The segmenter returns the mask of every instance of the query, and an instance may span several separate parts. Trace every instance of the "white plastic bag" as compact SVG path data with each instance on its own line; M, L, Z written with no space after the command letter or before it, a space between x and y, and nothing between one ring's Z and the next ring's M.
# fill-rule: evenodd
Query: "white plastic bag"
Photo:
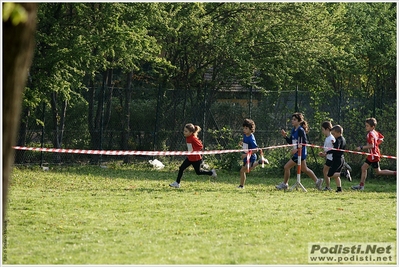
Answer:
M149 160L149 162L154 168L159 170L164 168L166 166L163 163L156 159L152 160Z

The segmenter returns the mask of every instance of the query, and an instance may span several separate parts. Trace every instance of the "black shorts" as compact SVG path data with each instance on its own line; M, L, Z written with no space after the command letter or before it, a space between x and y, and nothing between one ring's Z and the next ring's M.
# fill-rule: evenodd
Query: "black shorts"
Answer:
M327 159L325 163L326 166L331 167L333 162L332 160Z
M375 162L370 162L370 161L366 159L365 164L366 162L369 166L370 165L375 169L379 168L380 166L379 161Z
M335 173L340 173L342 168L344 164L344 158L341 157L340 159L333 160L327 175L328 177L332 177Z

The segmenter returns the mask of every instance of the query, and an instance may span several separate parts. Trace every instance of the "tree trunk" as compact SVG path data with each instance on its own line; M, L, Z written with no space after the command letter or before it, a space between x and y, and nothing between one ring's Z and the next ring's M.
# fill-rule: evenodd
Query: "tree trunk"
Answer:
M99 131L98 124L98 120L99 118L98 113L98 108L96 113L95 111L96 91L95 89L93 79L90 83L90 85L88 95L89 110L88 111L88 125L90 136L90 148L93 149L97 149L97 145L99 144L100 140L100 136L98 132ZM90 163L93 164L97 164L99 157L98 155L90 155Z
M104 91L105 95L105 105L103 123L103 139L105 135L106 136L110 136L108 134L104 134L104 131L108 129L111 117L112 109L113 88L112 84L113 76L113 69L108 69L107 74L107 86L106 86ZM112 148L113 139L114 138L110 137L108 139L108 148ZM103 141L103 150L105 146Z
M103 141L104 119L104 106L105 92L108 79L108 71L103 71L103 77L102 88L101 86L100 91L96 96L96 90L93 85L90 89L89 96L89 125L91 140L91 149L96 149L103 150ZM91 155L91 164L98 164L102 155ZM97 95L97 107L94 115L94 113L96 98Z
M9 181L11 173L14 156L14 151L12 147L15 145L22 103L22 96L26 83L28 73L32 60L34 49L34 37L36 26L37 3L19 3L27 11L27 21L14 25L11 20L3 21L3 100L3 225L6 220L5 218L7 205L7 197Z
M68 100L64 99L66 100L63 100L62 111L60 121L60 131L58 136L60 147L61 149L63 142L63 137L65 130L65 123L66 113L68 105Z
M68 101L67 103L67 100L63 100L61 113L59 111L57 98L58 94L56 92L52 92L51 102L51 106L53 122L54 135L53 138L53 147L59 149L57 148L62 148L62 144L63 136L65 125L65 119ZM57 162L61 162L61 156L59 153L55 153L54 156L54 161Z
M94 108L95 94L95 90L93 80L91 80L88 92L88 100L87 98L88 104L88 127L91 138L90 139L90 148L93 149L95 148L94 134L95 128Z
M20 121L19 131L17 145L20 146L25 146L26 144L27 135L28 121L30 114L30 109L29 107L25 107L22 112L21 117L21 118L25 118ZM18 150L14 152L16 153L15 157L15 163L20 164L24 163L25 150Z

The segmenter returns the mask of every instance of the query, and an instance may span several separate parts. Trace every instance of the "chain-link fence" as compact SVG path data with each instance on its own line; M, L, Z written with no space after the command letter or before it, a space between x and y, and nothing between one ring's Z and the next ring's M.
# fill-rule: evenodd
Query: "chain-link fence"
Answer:
M198 124L202 129L199 136L207 150L236 148L242 136L242 123L245 118L252 118L256 124L255 136L259 146L267 147L286 143L280 133L281 128L290 131L292 127L290 120L292 113L298 111L303 113L310 126L309 139L312 144L323 145L324 137L321 133L321 123L330 118L334 124L339 124L343 127L348 149L353 149L357 146L366 144L364 122L367 117L375 116L378 121L377 130L383 133L385 141L381 148L383 154L396 155L396 90L388 90L376 95L351 97L344 92L331 93L325 92L314 93L296 88L290 90L277 92L257 90L251 88L218 92L199 97L191 90L134 89L131 96L129 126L124 122L125 112L123 108L125 88L112 88L112 96L102 104L110 109L99 113L103 122L97 129L91 129L87 102L78 102L66 112L65 127L56 131L51 109L40 106L35 113L36 119L31 116L21 117L26 127L23 138L19 137L19 145L31 147L45 147L54 148L54 138L62 133L62 148L116 150L158 150L181 151L187 150L182 132L186 123ZM149 160L144 156L108 156L21 151L16 151L16 164L41 164L46 163L79 164L95 164L119 160L127 163L133 160ZM266 151L282 164L288 159L287 151L283 149L278 152ZM322 166L324 160L317 157L318 148L311 148L308 162L314 162ZM365 157L349 154L345 158L359 166ZM381 164L392 169L396 169L396 161L382 159ZM93 142L93 135L97 135L97 142ZM220 161L220 157L207 157ZM37 123L38 119L45 124Z

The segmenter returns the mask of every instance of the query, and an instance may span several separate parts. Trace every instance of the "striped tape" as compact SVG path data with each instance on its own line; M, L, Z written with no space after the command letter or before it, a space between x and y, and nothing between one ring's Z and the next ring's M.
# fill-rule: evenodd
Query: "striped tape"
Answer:
M356 151L348 150L333 148L329 148L321 146L310 144L303 144L303 145L311 147L316 147L325 149L330 150L342 151L344 152L356 154L367 155L373 155L371 153ZM385 155L380 155L381 159L382 158L396 159L398 157ZM375 155L374 153L374 157L375 156L379 157L377 156L379 155Z
M17 146L12 147L17 150L21 150L42 152L65 153L81 154L104 155L120 156L131 155L159 156L191 155L200 155L221 154L239 152L248 152L248 150L241 149L223 150L218 150L196 151L137 151L115 150L93 150L71 149L65 149L43 148L25 147ZM280 145L255 149L251 149L252 151L272 149L293 146L290 144L286 145Z
M137 151L115 150L95 150L73 149L66 149L44 148L27 147L17 146L12 147L17 150L21 150L43 152L63 153L76 154L108 155L115 156L139 155L150 156L163 156L196 155L205 155L220 154L240 152L248 152L248 150L241 149L221 150L194 151ZM349 153L364 155L372 155L372 154L365 152L356 151L331 148L310 144L301 144L310 147L315 147L324 149L341 151ZM291 144L286 144L254 149L250 150L255 152L259 150L264 150L288 147L294 146ZM381 155L382 158L397 159L397 157L393 156L385 155Z

